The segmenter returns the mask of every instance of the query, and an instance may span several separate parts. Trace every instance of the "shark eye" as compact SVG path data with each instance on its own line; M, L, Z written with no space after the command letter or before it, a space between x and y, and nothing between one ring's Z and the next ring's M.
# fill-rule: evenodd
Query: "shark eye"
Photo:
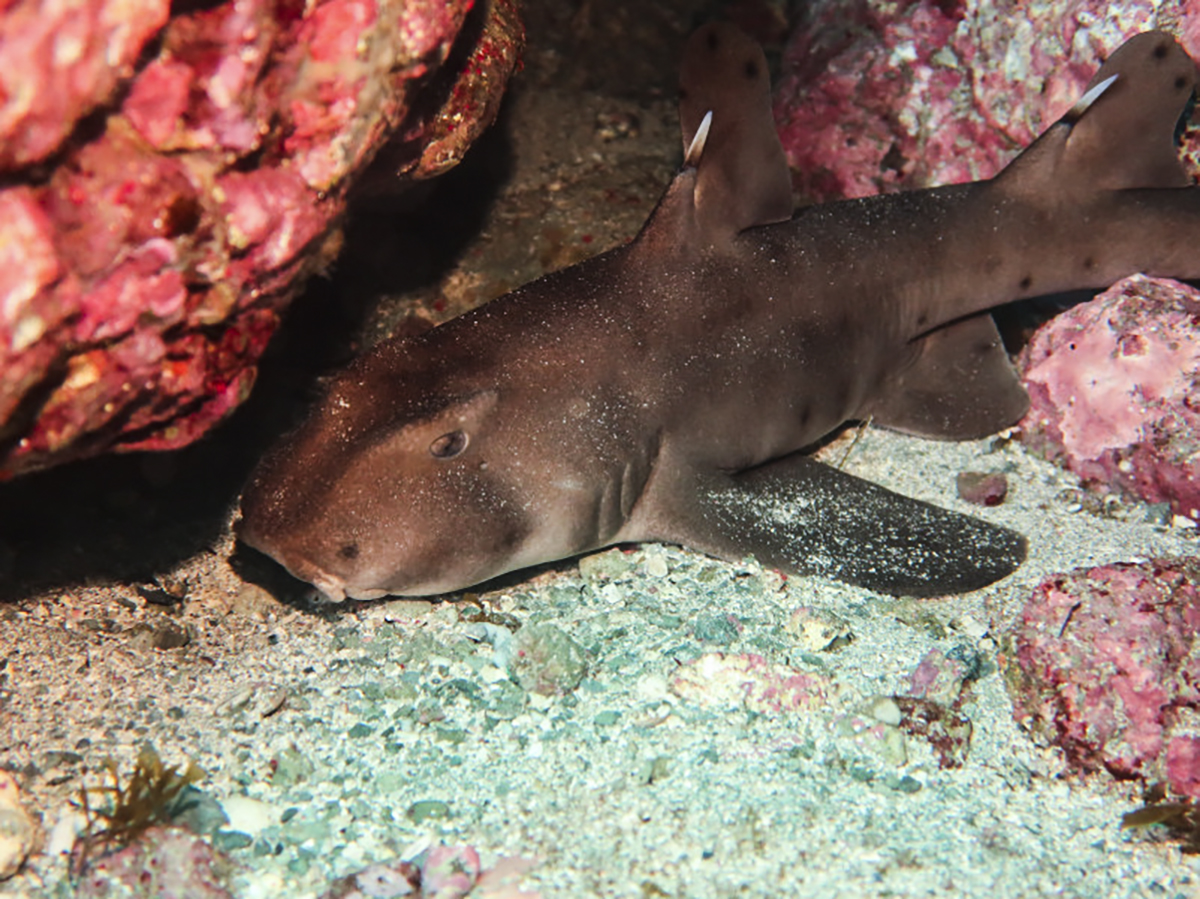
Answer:
M458 430L441 435L430 444L429 451L434 458L449 459L461 454L468 444L468 438L465 432Z

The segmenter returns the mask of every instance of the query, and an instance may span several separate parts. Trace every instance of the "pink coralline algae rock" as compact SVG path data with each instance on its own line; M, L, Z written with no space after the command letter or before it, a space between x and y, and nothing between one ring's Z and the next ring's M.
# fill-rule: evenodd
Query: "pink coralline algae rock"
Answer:
M1165 784L1174 796L1200 800L1200 564L1192 558L1106 566L1052 577L1040 584L1025 606L1011 642L1005 668L1017 721L1045 741L1062 747L1071 766L1084 771L1108 770L1115 776Z
M74 5L18 0L0 6L0 284L0 478L108 450L172 449L197 439L246 397L255 379L255 364L285 307L309 275L326 267L336 255L348 189L387 140L400 137L388 163L406 179L429 177L451 166L493 116L524 39L512 0L480 3L481 29L462 29L474 0L243 0L181 5L151 0L82 0ZM452 71L443 68L460 31L473 39Z
M44 159L57 149L80 119L108 101L123 80L129 78L144 46L168 21L170 0L97 0L91 3L65 4L47 0L18 0L0 7L0 171L10 171Z
M799 192L812 199L827 200L992 177L1033 138L1070 108L1104 56L1133 33L1157 26L1176 33L1193 56L1200 55L1200 13L1195 0L1133 0L1115 5L1102 0L999 0L987 4L957 0L820 0L810 5L806 20L792 35L784 59L784 75L776 90L775 115Z
M966 661L959 655L948 655L935 648L924 655L910 677L908 696L918 699L935 701L947 707L958 703L965 684L978 674L978 661Z
M1070 309L1040 328L1017 362L1032 406L1020 426L1022 442L1041 454L1064 465L1100 491L1117 488L1150 503L1169 503L1174 513L1198 520L1200 511L1200 408L1196 401L1200 367L1200 292L1174 281L1135 276L1118 283L1088 303Z
M226 882L232 867L230 860L212 847L208 841L183 829L157 826L144 831L132 845L88 862L80 878L74 895L83 899L97 899L118 895L149 899L160 897L196 899L233 899Z
M757 654L728 655L721 653L708 653L680 667L671 682L670 689L681 698L703 705L743 709L764 714L777 714L790 711L800 711L823 704L828 684L824 678L769 661Z
M491 868L484 870L475 847L463 845L450 846L442 844L430 848L415 860L375 864L363 870L339 879L323 895L323 899L462 899L469 896L475 899L540 899L541 892L521 889L520 882L534 866L535 860L519 857L501 858Z

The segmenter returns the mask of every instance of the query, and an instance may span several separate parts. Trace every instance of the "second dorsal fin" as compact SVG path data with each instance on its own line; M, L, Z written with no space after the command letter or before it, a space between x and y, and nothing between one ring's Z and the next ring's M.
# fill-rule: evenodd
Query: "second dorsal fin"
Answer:
M998 184L1015 191L1118 190L1136 188L1188 187L1193 182L1180 161L1175 141L1177 127L1193 96L1197 79L1196 64L1170 35L1158 30L1135 35L1114 52L1095 75L1077 104L996 178Z
M1115 78L1089 105L1079 111L1077 121L1070 121L1081 103L1063 118L1072 126L1062 161L1101 188L1115 189L1189 186L1193 182L1181 164L1175 142L1176 127L1191 98L1196 84L1196 66L1171 35L1156 31L1135 35L1113 53L1089 83L1089 91Z

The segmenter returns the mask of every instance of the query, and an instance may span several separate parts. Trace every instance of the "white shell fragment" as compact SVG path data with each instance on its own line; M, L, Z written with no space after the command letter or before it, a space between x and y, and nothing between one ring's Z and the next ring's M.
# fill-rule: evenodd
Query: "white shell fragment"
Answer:
M0 770L0 880L11 878L20 868L31 851L37 828L33 819L21 804L19 788L9 772Z

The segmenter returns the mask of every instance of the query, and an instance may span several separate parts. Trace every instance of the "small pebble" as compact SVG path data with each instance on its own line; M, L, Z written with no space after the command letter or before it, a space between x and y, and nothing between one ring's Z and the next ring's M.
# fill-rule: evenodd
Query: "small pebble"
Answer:
M1144 522L1161 526L1166 526L1170 524L1172 517L1171 507L1169 503L1165 502L1152 504L1147 506L1145 511Z
M215 849L221 852L231 852L249 847L253 844L253 838L248 834L235 830L222 830L212 836L212 844Z
M889 765L899 767L905 765L908 761L905 737L898 727L875 720L868 720L856 715L841 717L836 723L836 732L841 736L848 739L856 746L869 751Z
M978 640L987 635L989 630L989 624L982 622L969 615L965 614L952 621L952 625L968 637Z
M478 673L481 680L486 684L490 685L506 681L508 680L508 675L503 669L493 664L487 664L481 668Z
M240 832L255 837L270 825L280 823L280 811L271 804L242 795L232 795L221 801L221 806L228 820L227 829Z
M70 853L78 836L87 830L87 821L82 813L69 809L65 809L52 827L47 837L43 852L49 857L53 858Z
M964 683L978 673L980 663L977 655L956 648L947 653L935 648L926 653L911 674L908 693L915 698L931 700L947 706L953 705L963 688Z
M507 668L511 662L515 648L514 635L510 629L487 622L476 622L463 625L463 631L470 639L490 645L493 649L491 661L491 667L502 669Z
M970 749L973 727L970 719L960 713L933 701L907 696L897 696L896 701L903 714L901 730L909 736L923 740L929 744L943 769L962 767L965 763Z
M638 681L635 689L639 698L646 701L667 701L671 700L671 695L668 681L663 675L655 673L642 676Z
M671 759L667 756L660 755L642 762L637 773L637 779L644 786L665 780L670 774Z
M510 665L510 670L520 686L531 693L548 695L552 694L565 695L577 687L587 671L587 660L583 648L559 627L549 622L523 627L515 637L516 650Z
M848 624L835 616L824 613L818 613L807 607L802 606L793 611L784 627L785 631L795 637L800 648L812 652L830 651L840 649L852 641L853 634Z
M877 698L869 707L869 713L876 721L895 726L900 724L903 716L901 709L894 699L885 696Z
M423 620L428 618L434 609L434 605L431 601L418 599L404 598L387 601L384 607L384 619L389 622Z
M622 138L636 138L640 132L640 124L637 116L627 111L622 110L601 112L596 117L595 134L602 141L607 143Z
M271 593L264 588L252 583L243 583L231 602L231 612L239 616L253 621L266 622L280 609L280 604Z
M648 554L645 561L644 568L646 573L650 576L656 578L663 578L667 576L669 572L668 565L664 556L660 553Z
M705 643L724 646L735 642L740 634L741 626L737 619L726 613L718 612L699 616L694 624L694 634L697 639Z
M620 577L630 572L634 566L628 555L622 549L614 549L584 557L579 561L580 575L593 586L598 582Z
M450 807L446 802L438 800L421 800L410 805L406 812L406 816L414 823L421 823L427 820L450 818Z
M958 495L967 502L988 507L1000 505L1005 501L1008 489L1006 476L1002 473L968 472L961 472L957 475L956 482Z

